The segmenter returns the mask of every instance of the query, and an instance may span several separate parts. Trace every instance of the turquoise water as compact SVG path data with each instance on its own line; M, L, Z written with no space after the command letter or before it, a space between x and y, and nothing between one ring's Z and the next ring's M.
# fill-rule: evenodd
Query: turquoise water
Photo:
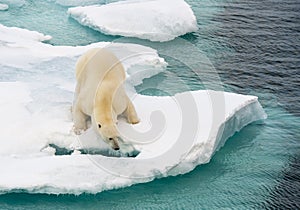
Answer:
M269 118L262 124L251 124L228 140L223 148L215 154L210 163L198 167L188 174L160 179L146 184L140 184L127 188L103 192L95 195L85 194L79 196L71 195L63 195L29 194L25 192L8 193L0 196L0 209L218 209L222 208L235 209L259 209L268 208L295 209L300 208L300 190L299 170L300 138L299 87L300 81L298 72L300 67L299 46L299 4L292 0L287 3L276 1L208 1L187 0L197 17L199 28L197 32L182 37L204 53L214 66L225 90L240 93L257 95ZM42 32L54 36L50 43L54 45L83 45L98 41L112 41L119 37L107 36L82 26L66 15L67 7L61 6L51 1L36 0L25 2L24 6L12 5L8 11L0 12L0 22L5 25L25 28ZM153 95L166 95L187 90L203 89L205 86L188 66L177 60L162 54L170 64L166 72L145 80L143 84L136 87L138 92ZM157 44L135 39L129 41L155 47ZM184 84L178 86L178 81Z
M60 5L53 2L55 1L47 1L37 0L35 1L24 1L24 3L21 7L18 2L18 4L9 4L10 8L8 11L0 13L1 20L1 24L7 26L24 28L35 31L38 31L45 34L53 36L53 39L49 41L50 44L57 45L70 45L74 46L79 45L86 45L94 42L105 41L111 41L117 37L103 35L93 30L80 25L73 19L68 17L67 12L67 8Z

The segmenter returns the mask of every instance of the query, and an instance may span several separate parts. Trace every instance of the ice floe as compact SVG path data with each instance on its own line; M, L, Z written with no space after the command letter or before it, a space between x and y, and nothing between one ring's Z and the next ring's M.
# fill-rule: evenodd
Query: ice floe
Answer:
M1 4L0 2L0 11L3 11L8 10L9 6L6 4Z
M30 113L26 108L30 100L30 91L26 84L16 83L0 83L0 90L9 90L0 92L0 96L6 100L1 105L0 113L6 120L1 120L0 164L4 169L0 175L0 191L5 192L23 190L30 192L58 193L70 193L79 194L85 192L95 193L105 190L128 186L137 183L147 182L157 178L186 173L194 169L197 165L207 163L215 152L224 144L225 140L246 125L254 121L265 118L265 114L255 96L248 96L229 93L202 90L178 94L173 97L157 97L136 95L133 101L141 119L141 123L133 126L129 125L121 118L118 126L125 141L132 141L139 153L136 158L122 157L109 157L102 155L100 150L109 150L98 138L91 129L82 137L78 138L69 132L72 125L66 109L56 113L49 108L49 113ZM67 149L73 149L74 153L57 156L53 148L46 147L50 144L54 144ZM86 151L99 150L98 154L81 154L79 149L85 149Z
M157 178L186 173L194 169L197 165L207 163L213 155L225 142L228 138L248 124L257 120L264 119L266 116L256 97L223 92L204 90L183 92L172 96L159 97L136 94L131 95L141 121L138 125L129 125L120 117L118 127L125 142L122 147L126 152L115 153L108 148L90 128L80 138L71 132L72 124L70 109L72 104L75 81L74 74L74 65L77 57L91 47L102 46L107 46L118 55L124 64L131 84L140 84L143 78L148 77L162 70L166 64L154 49L138 45L121 43L97 43L87 46L70 47L66 46L53 46L40 42L51 38L39 33L17 28L10 28L0 25L0 67L1 71L0 92L0 116L0 163L3 169L0 174L0 192L25 191L33 193L68 193L79 194L85 192L94 193L150 181ZM140 70L140 66L154 66L146 71L142 71L135 77L136 72Z
M89 49L97 47L105 47L113 51L122 62L126 69L136 66L151 66L154 73L148 72L149 77L164 69L167 65L163 58L159 57L156 50L151 48L136 44L124 43L99 42L84 46L78 46L74 47L70 46L54 46L41 42L51 39L51 36L42 34L38 32L28 30L14 27L7 27L0 24L0 51L3 52L0 57L0 64L6 66L21 68L26 67L59 57L64 57L75 58L82 54ZM127 74L131 74L129 70Z
M152 41L168 41L185 34L197 30L197 24L196 19L189 5L183 0L148 0L144 1L128 0L102 5L96 5L81 7L69 8L68 13L80 23L106 34L115 35L119 35L129 37L137 37L143 39L148 39Z

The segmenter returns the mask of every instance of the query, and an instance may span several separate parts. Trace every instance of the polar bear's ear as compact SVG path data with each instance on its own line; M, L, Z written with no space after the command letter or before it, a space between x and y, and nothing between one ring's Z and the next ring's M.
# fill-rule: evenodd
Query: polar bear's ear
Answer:
M102 125L98 124L98 128L101 128L101 126Z

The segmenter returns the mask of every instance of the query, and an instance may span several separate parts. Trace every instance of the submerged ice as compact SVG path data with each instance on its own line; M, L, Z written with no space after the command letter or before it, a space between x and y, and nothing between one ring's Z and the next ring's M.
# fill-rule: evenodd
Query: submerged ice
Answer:
M168 41L187 33L197 31L197 26L196 19L189 5L183 0L152 0L142 1L129 0L103 5L96 5L81 7L69 8L68 13L81 24L88 26L103 33L113 35L119 35L129 37L135 37L143 39L148 39L152 41Z
M1 4L0 2L0 11L3 11L8 10L9 6L6 4Z
M147 182L156 178L186 173L194 169L197 165L207 163L218 149L222 146L228 138L248 124L254 121L265 118L266 116L256 97L223 92L204 90L186 92L171 96L159 97L139 95L130 90L133 102L141 119L141 123L134 125L129 125L120 117L118 127L125 142L123 148L129 154L138 151L136 158L129 158L124 155L110 153L109 149L90 128L80 138L72 133L72 121L70 113L75 85L74 68L77 57L91 47L109 47L122 61L126 69L128 81L128 87L141 83L143 78L152 76L158 72L163 71L166 65L165 61L151 48L133 44L126 44L96 43L91 45L74 47L62 46L53 46L40 42L51 37L34 32L16 28L11 28L0 25L0 60L2 73L0 80L0 97L4 100L0 102L0 113L2 117L0 121L0 164L5 169L0 174L0 192L23 190L30 192L61 193L70 193L79 194L85 192L95 193L105 190L128 186L137 183ZM59 147L71 152L67 155L54 155ZM92 155L86 155L84 151L98 151ZM147 72L140 69L147 66Z

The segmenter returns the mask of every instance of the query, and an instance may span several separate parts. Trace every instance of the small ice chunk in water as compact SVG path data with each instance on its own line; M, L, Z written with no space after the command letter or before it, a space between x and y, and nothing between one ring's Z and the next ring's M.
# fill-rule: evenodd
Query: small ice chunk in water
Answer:
M8 10L9 6L6 4L1 4L0 2L0 11L4 11Z

